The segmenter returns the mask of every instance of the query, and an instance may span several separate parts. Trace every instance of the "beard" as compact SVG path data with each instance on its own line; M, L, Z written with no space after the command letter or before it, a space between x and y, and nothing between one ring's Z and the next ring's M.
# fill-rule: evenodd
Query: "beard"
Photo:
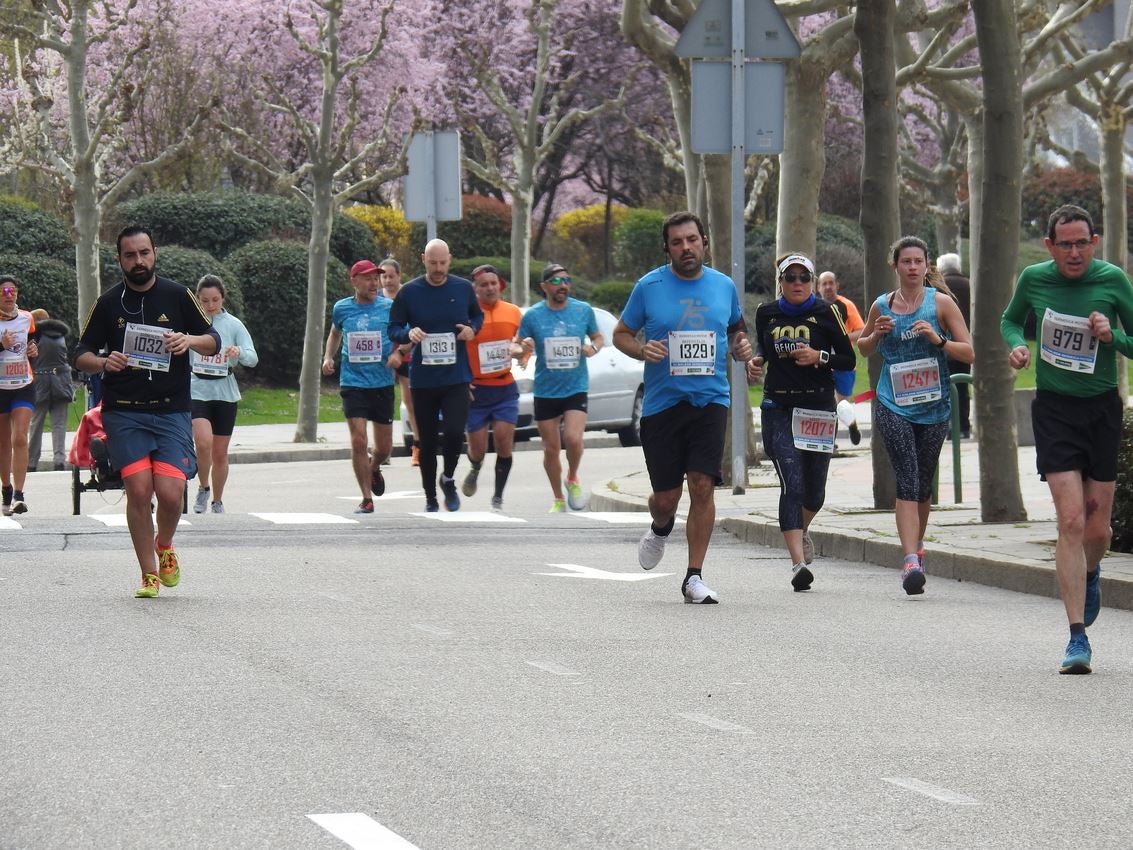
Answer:
M141 286L148 282L154 273L152 268L147 268L143 266L137 266L129 271L123 270L125 278L128 282L137 286Z

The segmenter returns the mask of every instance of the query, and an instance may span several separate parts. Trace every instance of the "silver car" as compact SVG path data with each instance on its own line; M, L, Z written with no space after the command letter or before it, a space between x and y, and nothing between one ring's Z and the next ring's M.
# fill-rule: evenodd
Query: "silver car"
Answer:
M644 390L643 379L643 362L627 356L613 346L613 332L618 319L602 308L594 308L597 324L605 340L602 351L587 360L589 379L587 431L603 430L616 433L623 446L640 445L640 422ZM533 394L536 354L532 354L525 367L513 361L512 372L520 392L516 439L523 442L538 434L533 415ZM406 448L412 447L414 437L410 428L406 408L402 401L400 412Z

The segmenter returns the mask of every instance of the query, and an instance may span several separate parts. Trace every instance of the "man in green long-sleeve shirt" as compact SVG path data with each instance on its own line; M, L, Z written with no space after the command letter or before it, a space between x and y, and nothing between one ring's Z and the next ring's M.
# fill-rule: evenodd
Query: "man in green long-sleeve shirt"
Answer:
M1089 214L1080 207L1065 204L1051 214L1045 244L1053 260L1027 267L1020 275L1014 295L1001 320L1001 334L1011 349L1008 360L1014 369L1028 368L1032 357L1023 337L1023 325L1030 310L1036 312L1039 361L1036 366L1037 393L1032 408L1038 471L1048 484L1056 509L1059 535L1055 553L1057 579L1070 626L1070 639L1059 673L1091 673L1091 649L1085 630L1097 618L1100 607L1100 562L1108 548L1124 405L1117 391L1116 352L1133 357L1133 286L1122 268L1094 258L1098 237Z

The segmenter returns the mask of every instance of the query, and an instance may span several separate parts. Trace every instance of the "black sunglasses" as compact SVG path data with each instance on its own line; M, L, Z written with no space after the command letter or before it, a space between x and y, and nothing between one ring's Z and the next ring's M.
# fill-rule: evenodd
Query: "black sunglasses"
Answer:
M797 282L808 283L812 282L812 275L808 272L804 272L796 275L795 273L787 273L782 276L782 280L788 283L793 283Z

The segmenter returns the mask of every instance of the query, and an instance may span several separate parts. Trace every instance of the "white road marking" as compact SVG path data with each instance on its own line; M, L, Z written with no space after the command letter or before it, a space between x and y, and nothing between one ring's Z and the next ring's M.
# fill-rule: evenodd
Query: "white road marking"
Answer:
M413 512L412 515L443 522L458 523L505 523L522 524L527 522L526 520L490 511L459 511L455 512Z
M576 671L551 661L537 661L527 660L526 663L536 668L555 675L564 676L576 676L581 674Z
M319 596L335 601L348 603L353 601L353 600L345 596L329 592L319 592Z
M101 522L108 527L115 528L124 528L128 527L126 514L88 514L87 517ZM191 526L191 522L183 518L178 521L178 527L186 526Z
M18 522L8 517L4 517L0 516L0 529L21 529L22 527Z
M533 573L537 575L556 577L584 578L628 582L637 582L671 575L673 574L651 572L647 574L639 572L628 573L624 572L612 572L574 564L552 563L546 565L548 566L569 571L557 573Z
M307 817L355 850L419 850L416 846L378 823L363 813L333 813L329 814L309 814Z
M978 801L973 798L948 789L926 783L913 778L903 777L881 777L885 781L898 786L950 804L959 805L977 805Z
M652 522L651 514L647 511L633 512L596 512L585 511L583 512L572 512L568 515L581 519L589 519L601 521L611 524L626 524L635 525L648 524ZM676 523L680 524L685 521L677 517Z
M716 718L706 714L700 713L682 713L679 715L686 719L696 723L704 725L719 731L728 732L739 734L751 734L753 730L747 727Z
M416 623L412 624L413 628L440 637L450 636L453 632L442 628L425 624Z
M282 525L323 524L357 524L356 520L333 514L323 513L251 513L250 515L260 518L272 523Z

